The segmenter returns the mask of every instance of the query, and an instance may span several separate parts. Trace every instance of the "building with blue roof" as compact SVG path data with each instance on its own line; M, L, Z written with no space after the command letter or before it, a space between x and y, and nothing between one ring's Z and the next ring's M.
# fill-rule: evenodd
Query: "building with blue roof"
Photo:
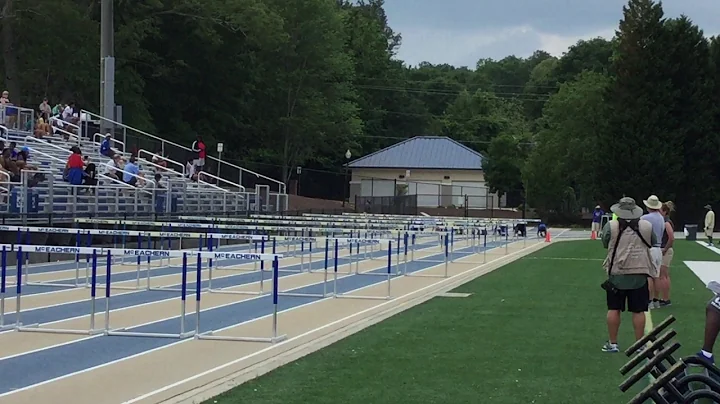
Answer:
M417 195L417 207L466 206L479 209L496 207L502 203L495 194L490 193L485 184L482 166L484 158L482 154L448 137L442 136L417 136L349 162L348 167L352 173L350 184L350 201L354 201L356 196L363 197L378 196L387 197L403 195Z

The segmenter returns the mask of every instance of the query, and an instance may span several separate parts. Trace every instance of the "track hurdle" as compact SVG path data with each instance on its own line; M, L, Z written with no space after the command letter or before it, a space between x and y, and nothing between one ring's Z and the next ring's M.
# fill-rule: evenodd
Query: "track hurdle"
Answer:
M4 245L2 248L0 275L0 331L14 329L20 325L19 322L15 324L6 324L5 317L5 304L7 281L7 249ZM16 283L17 293L16 295L19 299L22 284L20 281ZM17 271L17 275L19 278L22 264L21 264ZM19 304L17 307L16 314L19 313ZM21 256L20 252L17 256Z
M325 237L325 245L324 266L323 273L324 275L322 284L323 286L323 290L322 294L305 293L297 292L278 292L278 295L292 297L303 297L326 298L328 295L327 287L328 283L328 274L329 276L328 267L329 254L330 248L329 243L330 239ZM318 273L312 270L312 251L310 254L310 264L309 273ZM337 248L336 249L335 258L335 262L337 262ZM334 243L337 246L337 238Z
M16 299L16 319L17 323L16 330L22 332L29 332L59 334L84 335L96 335L104 333L105 329L98 329L95 327L96 303L97 264L97 255L98 249L80 247L77 254L91 254L91 276L92 284L90 292L90 305L91 309L88 329L66 329L42 327L39 323L24 325L20 325L21 305L21 290L18 282L18 287ZM23 248L29 252L34 248L36 252L44 252L48 249L52 248L60 250L64 250L64 247L56 247L21 245L16 247L19 259L22 255ZM53 251L69 254L76 254L75 251ZM22 265L22 260L18 260L18 268ZM3 246L4 249L8 246ZM20 273L20 268L17 272Z
M187 252L182 252L182 278L180 291L181 293L180 299L181 303L180 316L180 324L178 333L157 333L147 332L129 331L128 328L123 328L112 330L109 329L110 324L109 311L106 311L107 327L106 335L115 336L143 337L156 338L163 338L184 339L195 335L195 330L186 331L186 314L187 276ZM110 277L106 278L106 289L110 290ZM201 283L201 278L197 278L196 283ZM201 255L199 252L197 259L201 261Z
M334 277L333 282L334 298L347 299L370 300L389 300L392 298L391 291L392 265L392 241L388 241L387 268L385 274L375 273L374 274L386 276L387 292L387 296L352 295L348 293L337 293L337 284L338 280L337 275L337 241L336 244L336 253ZM397 249L399 250L399 245Z
M196 322L195 337L199 340L210 340L229 341L248 342L275 343L281 342L287 339L287 335L278 335L278 298L279 294L278 290L279 268L278 256L276 255L272 261L272 303L273 307L271 337L256 337L234 336L214 335L214 331L209 331L205 333L200 333L200 308L201 292L199 288L196 289ZM198 270L198 278L200 275Z

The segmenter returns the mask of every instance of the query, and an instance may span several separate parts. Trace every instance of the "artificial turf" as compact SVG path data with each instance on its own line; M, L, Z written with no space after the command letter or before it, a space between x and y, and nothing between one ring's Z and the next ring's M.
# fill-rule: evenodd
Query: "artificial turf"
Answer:
M217 404L315 403L370 404L495 403L500 404L539 403L626 403L638 389L622 394L617 387L625 379L617 370L629 359L623 354L605 354L599 350L606 337L604 290L599 289L605 275L600 266L605 253L599 241L556 242L531 255L457 288L455 292L473 293L469 298L437 297L301 359L244 384L208 401ZM671 326L678 332L677 341L682 344L680 355L688 355L697 351L701 343L704 324L704 307L710 295L698 278L682 263L686 260L720 261L720 256L693 242L677 240L671 274L673 283L672 306L651 312L655 325L672 313L678 320ZM622 350L633 341L629 315L624 315L620 341Z

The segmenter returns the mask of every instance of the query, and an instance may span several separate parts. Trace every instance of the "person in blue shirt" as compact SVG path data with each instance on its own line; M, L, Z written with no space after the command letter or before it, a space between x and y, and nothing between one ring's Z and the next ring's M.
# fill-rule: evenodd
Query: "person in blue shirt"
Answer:
M545 238L546 236L547 231L547 227L545 223L544 222L540 222L538 225L537 232L538 237L540 237Z
M114 157L115 153L113 149L111 147L112 138L110 134L108 133L105 137L100 146L100 154L107 157L112 159Z
M137 184L139 173L139 167L137 164L137 160L135 156L132 156L128 162L124 167L123 172L123 181L129 185L135 186Z
M600 232L602 219L604 212L600 206L601 205L597 205L594 210L593 212L592 221L591 231L596 233L597 234Z

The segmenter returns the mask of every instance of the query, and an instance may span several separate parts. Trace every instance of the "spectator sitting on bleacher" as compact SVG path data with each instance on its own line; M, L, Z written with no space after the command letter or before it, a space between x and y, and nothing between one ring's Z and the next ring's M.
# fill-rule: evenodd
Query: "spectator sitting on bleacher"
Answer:
M34 165L28 164L29 158L29 149L27 146L23 146L16 156L16 163L19 169L23 170L23 169L35 171L39 169Z
M115 154L113 158L105 167L103 174L115 180L122 181L122 177L120 173L123 171L124 164L120 154Z
M138 182L140 172L139 171L139 167L137 164L137 160L135 156L132 156L127 164L126 163L123 169L123 176L122 180L129 185L136 186Z
M69 157L66 165L64 178L68 182L73 185L81 185L83 181L84 173L84 165L81 154L82 154L80 149L78 146L74 146L70 149L72 153Z
M110 133L107 133L105 137L100 146L100 154L106 157L113 158L115 154L115 151L111 148L112 136Z
M89 156L84 156L83 159L84 167L83 184L94 188L97 184L97 170L96 165L89 160ZM95 190L91 188L90 190L93 194Z
M2 170L10 175L10 182L20 182L20 170L15 161L11 160L11 152L9 148L4 148L0 157L0 166Z
M158 151L153 155L152 160L151 160L153 164L160 167L160 168L156 167L157 171L158 169L159 171L161 167L163 170L167 169L167 162L164 157L162 153L162 151Z
M16 149L17 145L16 142L12 141L9 144L8 149L9 149L11 153L10 157L12 160L16 160L17 158L18 153Z
M51 125L47 122L50 122L41 116L38 117L34 131L34 136L39 139L41 139L46 136L50 136L52 129Z
M47 97L45 97L42 102L39 106L39 118L43 119L47 122L52 114L52 107L49 105Z
M73 124L77 124L79 121L79 116L76 116L75 111L75 103L70 101L64 109L62 113L62 120Z

